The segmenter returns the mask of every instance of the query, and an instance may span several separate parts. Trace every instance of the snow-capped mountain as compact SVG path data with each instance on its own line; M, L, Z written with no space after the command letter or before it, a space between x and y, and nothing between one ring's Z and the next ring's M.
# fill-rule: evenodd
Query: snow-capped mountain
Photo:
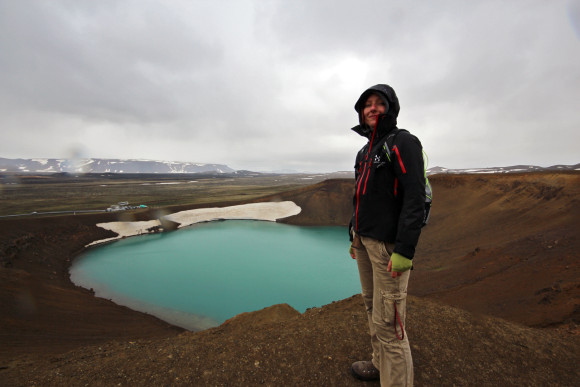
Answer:
M12 159L0 158L0 172L41 173L57 173L61 172L74 173L158 173L162 174L173 173L230 173L235 171L226 165L220 164L210 164L183 162L127 159L129 160L113 159Z
M278 174L289 174L296 173L295 171L255 172L240 170L235 170L223 164L213 164L184 162L126 159L10 159L0 157L0 172L23 173L131 173L163 174L180 173L186 174L191 173L205 173L247 175L259 175L263 173ZM465 169L453 169L436 166L427 170L427 175L440 174L482 173L509 173L543 171L563 171L580 170L580 164L574 165L556 165L548 167L542 167L531 165L522 165L503 167L475 168ZM334 178L344 177L336 175L341 173L348 176L353 175L352 171L329 173Z
M427 172L428 175L437 174L456 174L477 173L481 174L498 173L521 173L526 172L549 171L565 171L580 170L580 163L575 165L556 165L548 167L543 167L531 165L520 165L504 167L475 168L467 169L450 169L436 166L428 169Z

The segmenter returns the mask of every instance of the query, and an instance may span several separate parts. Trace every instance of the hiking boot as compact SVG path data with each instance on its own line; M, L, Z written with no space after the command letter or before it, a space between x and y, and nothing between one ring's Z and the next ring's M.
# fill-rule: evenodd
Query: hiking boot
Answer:
M373 365L372 361L358 361L353 363L351 369L353 376L360 380L365 381L378 380L380 377L380 371Z

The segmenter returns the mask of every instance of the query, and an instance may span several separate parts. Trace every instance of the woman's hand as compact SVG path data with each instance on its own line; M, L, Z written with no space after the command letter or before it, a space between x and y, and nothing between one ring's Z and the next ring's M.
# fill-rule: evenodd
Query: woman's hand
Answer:
M397 253L393 253L388 264L387 271L392 273L392 279L402 275L406 271L410 270L412 267L412 260L409 259Z

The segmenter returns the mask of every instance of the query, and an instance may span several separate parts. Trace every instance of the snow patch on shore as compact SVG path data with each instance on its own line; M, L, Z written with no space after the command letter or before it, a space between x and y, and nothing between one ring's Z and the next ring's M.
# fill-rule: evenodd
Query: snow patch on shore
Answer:
M273 202L256 203L218 208L206 208L184 211L168 215L163 218L180 224L179 228L191 225L195 223L226 219L241 219L273 221L295 215L301 212L301 208L291 201Z
M225 207L207 208L203 208L183 211L163 216L162 219L171 221L179 224L178 228L189 226L196 223L219 220L232 219L274 221L301 213L301 208L291 201L285 201L283 202L271 202L255 203ZM100 223L96 226L118 233L117 237L109 238L92 242L86 246L95 245L127 237L145 234L149 233L152 228L161 227L161 222L158 218L158 220L128 222L118 222Z

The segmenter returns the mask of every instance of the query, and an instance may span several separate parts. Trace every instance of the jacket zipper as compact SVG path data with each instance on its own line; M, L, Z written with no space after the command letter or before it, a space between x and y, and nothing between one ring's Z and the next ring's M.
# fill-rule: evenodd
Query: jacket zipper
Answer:
M360 189L366 169L367 165L366 163L361 162L361 166L358 168L362 168L362 172L359 178L356 195L357 199L357 202L355 214L355 231L358 231L358 214L360 199Z
M365 156L364 162L360 163L364 165L362 174L359 176L359 180L356 193L357 201L355 215L355 231L358 231L358 215L360 199L360 191L363 180L364 180L363 196L366 192L366 189L369 176L370 176L370 172L372 160L369 161L369 157L371 150L379 120L377 118L377 122L375 124L367 152ZM368 174L365 179L365 173Z

